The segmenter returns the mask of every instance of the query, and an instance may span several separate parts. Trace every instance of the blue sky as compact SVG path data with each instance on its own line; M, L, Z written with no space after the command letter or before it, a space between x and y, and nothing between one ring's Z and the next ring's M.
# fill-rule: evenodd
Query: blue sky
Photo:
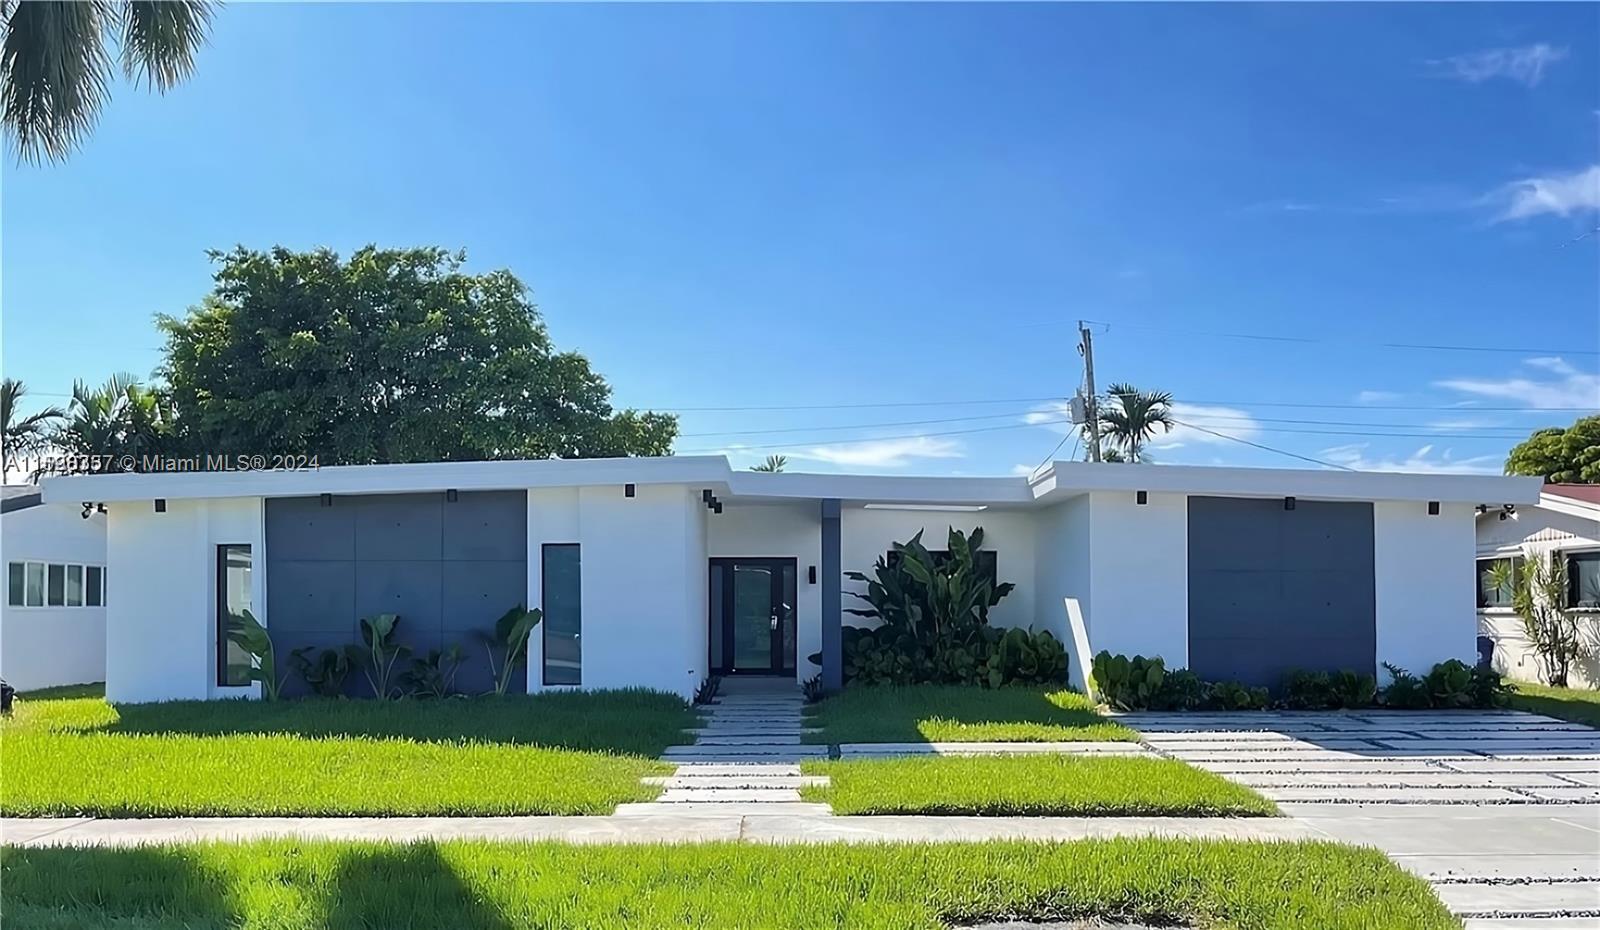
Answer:
M683 409L679 452L733 450L739 463L786 452L794 469L997 475L1038 464L1062 436L1047 399L1071 394L1080 380L1074 321L1095 321L1098 378L1172 391L1184 423L1349 467L1497 471L1514 437L1600 404L1600 6L1579 4L1129 5L234 5L223 8L192 80L164 97L120 85L90 142L64 165L3 167L3 367L45 396L123 369L147 376L160 359L152 315L193 306L210 286L207 248L442 245L467 249L472 269L510 268L529 284L559 346L582 349L613 384L618 405ZM1296 466L1297 461L1186 427L1150 450L1156 462ZM1382 347L1393 343L1528 349L1486 353Z

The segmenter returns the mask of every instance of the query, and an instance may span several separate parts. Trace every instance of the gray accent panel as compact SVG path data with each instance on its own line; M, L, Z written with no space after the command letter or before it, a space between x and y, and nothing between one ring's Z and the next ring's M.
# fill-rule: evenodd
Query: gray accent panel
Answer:
M842 586L840 500L827 499L820 502L821 555L820 563L821 599L821 632L822 686L826 691L835 692L843 689L842 666Z
M471 694L487 690L492 683L482 636L506 610L526 601L527 584L525 492L460 492L457 502L446 502L445 493L335 497L327 507L317 497L268 499L266 503L268 623L285 670L289 651L304 646L337 649L360 641L359 618L383 612L401 615L395 639L419 655L454 643L466 656L455 683L458 690ZM353 696L370 696L359 669L353 669L345 688ZM305 693L305 685L292 675L285 693ZM511 690L522 693L525 681L518 675Z
M1189 667L1203 678L1278 687L1284 673L1293 669L1376 671L1374 550L1372 504L1298 500L1296 510L1285 510L1283 499L1189 498Z

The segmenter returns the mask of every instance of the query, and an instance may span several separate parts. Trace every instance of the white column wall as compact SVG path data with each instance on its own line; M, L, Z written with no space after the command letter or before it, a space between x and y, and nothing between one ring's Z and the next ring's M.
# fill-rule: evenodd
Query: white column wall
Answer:
M1466 504L1443 504L1440 515L1428 516L1426 502L1378 502L1374 504L1374 543L1377 657L1379 663L1388 662L1422 675L1438 662L1454 657L1471 664L1476 660L1475 530L1474 507ZM1387 674L1380 674L1380 682L1387 682Z
M820 667L808 662L807 657L821 650L821 584L808 583L808 568L817 567L820 573L821 551L820 505L814 501L791 504L725 504L723 514L710 516L707 521L708 543L707 558L749 557L792 558L796 561L796 678L802 681L820 673ZM702 651L709 655L709 643L702 635ZM707 574L707 562L702 558L699 572Z
M1092 595L1085 611L1092 650L1131 655L1161 656L1168 668L1188 667L1188 495L1148 493L1148 504L1138 505L1135 492L1096 492L1090 495L1090 588Z
M920 530L924 532L922 543L931 550L945 550L950 526L969 534L974 528L983 527L985 534L983 547L997 552L998 581L1015 583L1017 587L990 612L990 623L996 626L1026 628L1036 622L1035 555L1034 514L1024 511L989 510L977 512L886 510L870 510L859 507L845 507L841 514L841 570L859 571L870 575L874 561L886 553L893 542L906 542ZM849 595L850 591L865 592L864 584L846 580L843 584L845 610L865 604ZM845 625L870 624L867 619L845 614Z
M540 606L543 543L579 543L582 585L581 686L586 689L644 687L691 697L704 676L705 570L690 571L695 552L703 552L704 525L695 491L681 485L640 485L634 498L627 498L621 485L529 490L529 605ZM542 633L530 644L529 691L542 690Z
M1060 504L1034 512L1036 561L1034 583L1036 594L1034 628L1050 631L1069 651L1069 681L1077 687L1083 686L1088 661L1093 657L1075 655L1064 607L1064 598L1077 598L1087 620L1091 596L1090 500L1088 495L1080 495Z
M106 669L107 697L115 703L252 696L259 688L217 686L216 545L245 543L252 547L252 601L256 618L271 626L265 600L265 557L261 498L169 501L166 513L156 513L150 501L108 504Z
M22 607L0 606L0 678L22 691L61 685L97 682L105 680L105 607ZM0 520L0 566L12 561L35 561L104 566L106 562L106 516L92 513L88 519L81 518L81 507L70 504L43 504L6 513Z

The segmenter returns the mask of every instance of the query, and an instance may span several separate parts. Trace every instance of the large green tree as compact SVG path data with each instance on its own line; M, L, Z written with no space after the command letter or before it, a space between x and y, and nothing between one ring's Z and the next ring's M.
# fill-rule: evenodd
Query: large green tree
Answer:
M1126 383L1111 384L1108 392L1110 401L1099 410L1100 427L1104 440L1112 447L1103 456L1106 461L1140 462L1147 442L1159 432L1168 432L1175 425L1171 411L1172 395L1167 392L1144 392Z
M159 317L168 342L162 371L180 415L180 432L191 450L229 454L313 453L325 464L668 454L678 427L674 415L611 409L609 384L576 352L557 352L524 284L507 270L471 275L462 270L466 255L435 248L397 249L362 248L344 261L333 251L249 250L214 253L215 290L183 318Z
M1549 483L1600 484L1600 415L1579 418L1571 427L1540 429L1510 451L1505 467L1506 474L1543 477Z
M51 444L66 452L107 457L98 467L105 470L142 470L142 457L173 452L174 419L171 408L155 390L142 384L132 374L118 373L96 388L78 380L73 385L72 397L60 426L51 437ZM129 469L121 458L132 455L136 460Z
M114 69L110 45L118 48L122 73L129 79L165 91L185 78L192 70L195 53L206 38L212 5L202 0L66 0L0 0L4 34L0 44L0 115L19 155L26 160L62 160L87 136L108 97Z

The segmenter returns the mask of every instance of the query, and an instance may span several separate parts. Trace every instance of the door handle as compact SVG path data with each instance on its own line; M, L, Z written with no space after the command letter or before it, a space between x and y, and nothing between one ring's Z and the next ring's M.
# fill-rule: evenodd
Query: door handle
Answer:
M778 630L779 619L776 614L772 614L769 618L770 624L770 629L774 631Z

